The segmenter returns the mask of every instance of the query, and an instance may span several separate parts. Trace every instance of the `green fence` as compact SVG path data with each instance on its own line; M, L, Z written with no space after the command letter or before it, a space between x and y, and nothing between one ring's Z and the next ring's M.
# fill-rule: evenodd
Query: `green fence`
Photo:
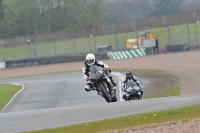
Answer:
M135 39L137 38L136 33L140 34L142 32L150 32L153 36L153 38L158 39L159 48L164 48L168 45L187 44L200 44L200 24L196 23L195 24L181 25L166 27L159 28L140 31L136 31L120 33L115 33L107 35L101 36L96 36L92 35L86 38L75 38L72 40L51 41L47 42L38 42L37 40L31 41L25 46L8 47L6 44L3 48L0 48L0 60L3 61L23 59L30 58L37 58L49 56L71 55L85 53L97 53L97 47L100 46L104 45L108 45L112 46L112 50L115 51L123 51L128 50L126 47L126 43L127 39ZM129 57L128 54L127 57Z

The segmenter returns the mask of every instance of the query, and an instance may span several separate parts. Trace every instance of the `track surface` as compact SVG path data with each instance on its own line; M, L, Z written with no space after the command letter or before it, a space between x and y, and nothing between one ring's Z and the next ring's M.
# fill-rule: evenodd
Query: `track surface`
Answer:
M57 127L65 125L69 125L81 123L109 118L141 113L154 111L163 110L174 108L184 107L184 106L200 104L200 95L192 95L188 96L170 97L166 98L152 99L136 101L127 102L123 102L104 104L97 104L81 106L72 106L61 108L49 109L37 110L27 111L8 113L4 113L0 114L0 132L4 133L11 132L15 132L32 130Z
M108 103L100 96L98 96L96 91L92 91L87 93L84 89L85 83L79 72L74 72L76 73L57 74L41 76L37 76L20 78L5 80L1 80L0 83L19 83L24 85L24 89L13 99L11 103L10 103L4 108L2 112L12 112L23 111L41 109L54 108L72 106L76 106L94 104ZM119 90L117 94L118 99L120 99L119 96ZM118 79L115 77L114 78L118 83Z
M109 104L105 103L93 104L81 106L70 106L61 108L26 111L8 113L4 113L0 114L0 132L11 132L31 130L52 127L56 127L64 125L68 125L96 120L114 117L153 111L175 108L187 106L192 105L200 104L200 90L199 88L200 84L199 80L200 70L200 51L192 52L179 53L160 55L155 55L144 57L132 59L128 59L117 61L103 61L106 63L112 68L129 68L152 69L158 69L166 71L175 74L179 76L181 80L181 96L177 97L172 97L155 99L151 99L138 101L113 103ZM79 70L82 66L83 62L78 62L74 63L69 63L35 67L12 69L0 70L1 78L34 74L54 72L70 70ZM58 79L56 79L60 82L65 82ZM60 107L65 104L60 104ZM45 97L44 95L41 96Z
M179 76L181 80L181 95L189 94L193 94L200 93L200 87L199 89L200 83L199 77L200 73L200 51L192 51L188 52L172 53L167 54L153 55L136 58L131 59L115 60L104 60L103 62L107 64L112 68L125 68L146 69L157 69L162 70L175 74ZM39 74L43 74L57 72L69 71L73 70L77 70L81 72L81 69L83 65L83 62L70 62L72 63L52 64L53 65L36 66L20 68L10 69L0 70L0 79L4 78L15 77L30 75Z

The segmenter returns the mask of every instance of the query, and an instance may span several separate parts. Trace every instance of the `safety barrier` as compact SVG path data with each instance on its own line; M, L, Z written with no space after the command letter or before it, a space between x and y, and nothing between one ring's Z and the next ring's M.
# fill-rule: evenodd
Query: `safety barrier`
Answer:
M0 69L2 69L6 68L5 62L0 62Z
M139 48L141 49L132 50L120 51L112 52L108 52L107 54L109 59L114 60L121 59L134 58L144 56L146 56L146 49L144 48Z
M49 57L32 58L17 60L12 60L4 62L4 65L0 63L0 70L3 66L7 68L24 67L38 65L52 64L68 62L85 61L85 56L86 58L87 53L83 54L71 55L65 55ZM100 60L107 59L107 53L95 53L96 59Z
M166 46L167 51L170 52L178 52L185 51L185 45L187 44L178 44L176 45L172 45Z
M71 62L80 61L84 61L87 54L86 52L85 54L69 55L65 55L50 57L31 58L27 59L17 60L12 60L4 62L5 63L0 64L0 69L5 67L7 68L24 67L36 65L54 64L58 63ZM115 59L113 60L120 59L133 58L143 56L147 55L146 54L146 50L145 48L141 48L141 49L132 50L120 51L115 52L111 52L105 53L107 52L98 53L94 53L96 57L96 59L100 60L107 59Z

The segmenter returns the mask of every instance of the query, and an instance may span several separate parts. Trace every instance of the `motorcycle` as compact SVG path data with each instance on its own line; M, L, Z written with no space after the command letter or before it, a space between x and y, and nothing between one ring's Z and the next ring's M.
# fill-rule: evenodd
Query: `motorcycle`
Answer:
M93 66L90 66L89 73L89 78L92 83L94 87L93 91L94 90L95 90L103 97L104 97L107 102L115 102L117 101L116 94L116 89L112 89L112 85L108 81L110 80L106 73L99 67L95 65L91 65Z
M140 100L142 96L141 92L139 91L140 89L137 84L131 81L127 82L125 86L124 85L124 89L122 85L122 90L123 90L126 96L126 100L125 98L126 101L135 100Z

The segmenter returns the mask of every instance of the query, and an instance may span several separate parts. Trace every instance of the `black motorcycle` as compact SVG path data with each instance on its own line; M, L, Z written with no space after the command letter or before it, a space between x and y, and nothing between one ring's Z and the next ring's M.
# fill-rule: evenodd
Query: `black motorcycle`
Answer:
M140 89L137 84L131 81L130 81L128 82L127 82L124 88L124 91L126 95L126 101L135 100L140 100L142 96L140 90Z
M89 78L91 81L93 85L95 90L103 97L104 97L107 102L115 102L117 101L116 94L116 90L114 89L112 89L112 85L108 82L106 81L110 80L106 73L99 67L95 65L91 65L93 66L90 66L89 74Z

